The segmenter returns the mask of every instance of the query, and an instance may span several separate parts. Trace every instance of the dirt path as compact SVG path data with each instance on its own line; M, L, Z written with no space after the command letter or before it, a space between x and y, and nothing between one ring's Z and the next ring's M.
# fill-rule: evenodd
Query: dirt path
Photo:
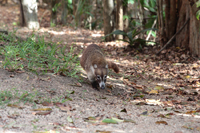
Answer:
M33 109L42 108L48 108L40 104L28 103L23 104L24 100L16 99L12 101L19 106L16 107L1 106L0 113L0 132L6 132L13 131L29 133L35 131L57 131L65 133L66 132L80 132L89 133L101 131L109 131L113 133L131 133L135 132L150 133L160 132L165 133L181 133L199 132L200 116L185 115L180 112L184 110L176 111L157 106L143 105L142 106L136 105L130 101L124 101L113 95L105 90L100 92L92 89L90 85L85 84L81 87L70 86L72 84L77 82L73 79L59 76L46 75L37 77L35 74L27 73L17 74L0 69L0 91L10 91L14 92L19 89L19 96L25 91L32 94L37 91L37 96L43 99L63 97L67 94L65 90L74 91L74 94L70 94L71 101L66 101L65 103L70 109L66 112L63 111L56 106L47 106L53 110L49 115L37 115ZM120 117L124 119L130 119L134 121L133 123L129 122L123 122L116 124L112 124L92 123L84 121L86 118L95 117L101 120L105 118L116 117L114 118ZM72 118L73 123L70 123L69 116ZM169 117L161 118L168 113ZM53 90L56 94L48 94ZM123 108L127 111L122 112ZM155 124L160 122L162 124ZM12 90L14 87L16 90Z

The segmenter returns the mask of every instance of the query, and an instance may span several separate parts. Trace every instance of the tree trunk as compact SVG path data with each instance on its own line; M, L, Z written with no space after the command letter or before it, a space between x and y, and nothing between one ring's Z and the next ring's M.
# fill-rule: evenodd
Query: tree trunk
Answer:
M81 13L83 9L83 6L85 2L84 0L78 0L77 7L76 6L75 17L74 15L75 19L75 25L76 27L80 27L81 23Z
M157 5L158 11L157 9L158 19L159 30L158 33L160 41L159 39L160 42L160 45L163 46L167 40L165 35L164 28L164 24L163 9L163 0L157 0L157 3L158 7Z
M61 17L61 21L63 25L66 25L67 19L67 13L68 9L67 11L68 0L62 0L63 9Z
M116 19L116 29L124 31L123 30L123 1L121 0L117 0L117 4ZM123 35L118 35L117 34L116 39L123 39Z
M103 10L104 26L104 35L106 36L108 34L112 33L112 32L114 28L114 21L112 17L113 17L114 5L114 1L112 0L103 0ZM114 39L113 35L109 35L111 36L107 36L105 39L105 41L112 41Z
M39 28L39 24L37 16L37 4L36 0L20 0L20 16L21 26L26 26L30 29L37 29Z
M176 35L176 46L180 47L189 48L190 52L195 56L200 57L200 30L199 32L200 26L200 22L198 19L197 21L196 14L198 10L200 10L198 7L197 9L196 2L199 0L187 0L181 1L177 0L177 1L172 0L168 1L166 0L166 8L165 12L166 12L165 31L167 39L168 40L177 32L179 32L182 27L183 29L180 33ZM183 28L183 26L188 19L189 20L189 24L188 22ZM177 12L178 10L178 15L176 14ZM177 19L178 17L178 21Z
M179 18L177 22L177 26L176 31L179 31L184 24L190 17L190 13L189 4L187 0L185 0L181 2L180 5L180 9L178 15L179 13ZM176 39L176 46L181 47L189 48L189 24L187 24L183 29L181 32L182 33L177 34Z
M199 12L200 8L197 8L196 3L199 0L187 0L189 1L190 11L190 23L189 32L190 30L189 35L189 46L191 53L195 56L200 57L200 22L198 19L197 21L196 14L198 10Z
M124 23L124 31L127 32L128 32L129 24L128 13L127 9L128 11L128 3L129 2L123 4L123 16L125 16Z
M165 12L165 29L166 39L168 40L176 33L177 19L178 19L177 14L177 7L180 5L177 5L177 1L175 0L165 0L165 7L166 5Z
M52 0L51 3L51 24L55 24L56 26L57 22L57 6L56 8L57 1L56 0Z

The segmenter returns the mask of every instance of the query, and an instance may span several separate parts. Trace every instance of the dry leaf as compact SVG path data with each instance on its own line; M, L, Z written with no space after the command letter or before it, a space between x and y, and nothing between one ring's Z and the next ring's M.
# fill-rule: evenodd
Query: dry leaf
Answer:
M162 105L164 103L160 102L160 98L159 100L151 99L147 99L145 100L147 104L152 105Z
M158 94L158 91L156 90L152 90L148 93L151 94Z
M40 111L41 112L34 112L31 114L36 115L47 115L51 113L53 111L48 111L44 112Z
M36 109L32 109L32 111L52 111L52 109L50 108L40 108Z
M156 124L163 124L167 125L169 124L165 121L157 121Z

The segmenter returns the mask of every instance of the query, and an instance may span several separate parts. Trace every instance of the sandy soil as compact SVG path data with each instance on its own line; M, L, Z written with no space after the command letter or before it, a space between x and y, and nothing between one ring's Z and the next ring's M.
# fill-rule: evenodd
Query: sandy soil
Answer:
M82 84L82 87L71 86L71 84L75 83L74 79L52 75L37 76L31 73L26 72L21 74L10 72L0 69L0 90L8 91L14 88L19 91L19 95L25 91L32 94L37 91L37 96L41 96L44 99L49 98L53 99L53 98L66 95L66 90L75 92L69 96L73 100L64 103L71 108L68 112L64 112L56 106L47 106L53 110L49 115L35 115L32 109L39 108L48 108L40 104L28 103L19 102L18 106L23 107L22 109L5 106L1 106L0 113L0 132L7 132L11 131L15 132L24 132L28 133L36 131L58 131L62 133L69 132L80 132L89 133L101 131L109 131L113 133L132 133L136 132L147 133L176 133L183 133L200 132L194 128L198 128L200 123L200 119L198 116L186 115L179 113L184 110L175 111L158 106L142 105L143 106L136 105L130 101L124 101L105 90L97 91L92 89L90 85L86 84ZM98 116L102 119L109 117L115 117L119 116L124 119L130 119L134 121L134 123L126 122L115 124L105 124L85 122L85 118L92 117ZM169 118L163 118L157 116L161 114L168 114L173 113L174 114ZM69 123L68 116L72 117L73 123ZM167 123L161 124L155 124L159 121L164 121ZM49 94L49 91L55 91L55 94ZM12 102L15 103L20 99L17 99ZM120 112L124 109L128 112Z

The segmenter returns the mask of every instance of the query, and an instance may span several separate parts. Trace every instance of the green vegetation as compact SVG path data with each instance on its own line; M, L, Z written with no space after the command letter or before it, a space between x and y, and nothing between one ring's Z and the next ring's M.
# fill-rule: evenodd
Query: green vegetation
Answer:
M74 49L72 46L70 49L66 49L66 47L50 42L52 43L46 43L42 37L37 37L33 33L30 37L25 40L21 40L16 38L14 34L15 33L12 33L8 35L2 34L0 34L0 40L4 42L7 45L1 46L0 47L0 55L2 55L4 60L3 60L2 64L3 68L7 69L11 71L22 70L31 71L37 74L43 74L49 72L51 72L55 74L58 73L66 76L77 77L76 73L80 70L76 67L80 64L77 58L78 56L74 53Z
M112 34L118 35L122 35L128 39L121 39L122 41L127 42L128 42L130 46L132 46L138 44L140 45L136 46L137 47L140 49L142 49L142 47L146 45L146 42L151 42L141 38L139 38L137 36L142 33L152 30L156 30L157 29L149 28L149 29L139 30L140 29L135 29L131 31L126 33L126 32L120 30L116 30L112 32L113 33L106 35L108 36Z
M4 104L8 104L9 105L7 106L12 106L14 105L10 104L7 103L10 103L12 100L12 102L14 101L16 103L22 102L24 103L28 102L32 102L34 101L37 94L38 93L32 94L34 93L29 93L26 91L20 92L20 94L18 89L17 91L14 87L13 89L4 91L0 91L0 105L6 105Z
M27 92L29 91L20 90L13 88L14 89L4 91L0 91L0 106L4 107L2 106L6 105L12 107L21 108L18 105L18 103L24 103L24 104L28 102L29 103L39 104L48 103L48 104L53 103L65 103L67 101L72 101L72 99L70 97L72 93L69 93L68 89L63 95L56 96L52 98L52 94L51 96L47 93L41 93L37 91ZM36 105L35 106L36 108Z

